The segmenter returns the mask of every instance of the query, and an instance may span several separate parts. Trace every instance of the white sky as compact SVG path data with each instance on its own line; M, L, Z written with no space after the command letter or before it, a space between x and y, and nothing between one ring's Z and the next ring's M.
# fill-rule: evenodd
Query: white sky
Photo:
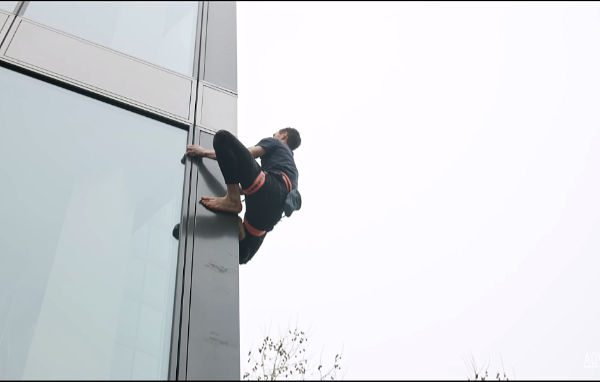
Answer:
M239 137L249 147L284 126L296 127L301 133L303 144L295 153L303 208L274 228L253 260L240 268L241 353L243 369L248 351L259 345L268 326L286 328L290 320L314 332L309 338L310 349L318 352L325 345L326 364L344 346L343 364L347 379L464 379L469 375L461 357L472 352L480 365L490 353L490 373L500 369L501 352L508 375L523 379L600 379L600 368L584 368L585 355L600 352L600 135L600 3L492 3L237 2L238 29Z

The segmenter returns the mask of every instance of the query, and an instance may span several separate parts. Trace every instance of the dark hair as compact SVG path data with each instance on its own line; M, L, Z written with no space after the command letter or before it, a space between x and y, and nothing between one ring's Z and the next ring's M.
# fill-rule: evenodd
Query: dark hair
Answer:
M287 139L287 144L292 151L293 151L299 147L301 143L301 140L299 132L294 128L288 127L285 128L280 130L279 133L286 133L288 134Z

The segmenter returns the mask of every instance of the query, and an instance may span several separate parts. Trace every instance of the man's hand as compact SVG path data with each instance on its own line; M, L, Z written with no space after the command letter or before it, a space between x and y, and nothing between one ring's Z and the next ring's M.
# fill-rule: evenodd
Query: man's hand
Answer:
M186 150L186 155L193 155L198 157L201 158L207 157L211 159L216 159L216 156L214 150L207 150L198 145L187 145Z
M186 151L186 155L194 155L200 157L204 157L207 150L198 145L187 145Z

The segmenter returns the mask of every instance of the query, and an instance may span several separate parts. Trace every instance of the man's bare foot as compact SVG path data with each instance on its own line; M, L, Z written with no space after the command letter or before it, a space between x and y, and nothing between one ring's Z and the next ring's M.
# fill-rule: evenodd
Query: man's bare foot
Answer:
M214 211L229 212L239 214L242 210L242 205L238 198L238 200L222 197L218 198L212 197L201 197L200 203L207 208Z

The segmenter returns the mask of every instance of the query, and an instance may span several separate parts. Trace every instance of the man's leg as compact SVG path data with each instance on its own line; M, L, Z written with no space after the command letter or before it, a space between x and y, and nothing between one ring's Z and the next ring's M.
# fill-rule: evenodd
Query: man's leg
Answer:
M237 213L241 212L242 208L240 197L242 188L247 189L261 172L261 168L247 148L231 133L225 130L221 130L216 133L213 143L218 163L224 178L227 185L227 195L221 198L201 197L201 203L206 207L213 210Z
M244 239L239 242L239 264L245 264L253 258L261 246L267 234L257 237L250 234L247 234Z

